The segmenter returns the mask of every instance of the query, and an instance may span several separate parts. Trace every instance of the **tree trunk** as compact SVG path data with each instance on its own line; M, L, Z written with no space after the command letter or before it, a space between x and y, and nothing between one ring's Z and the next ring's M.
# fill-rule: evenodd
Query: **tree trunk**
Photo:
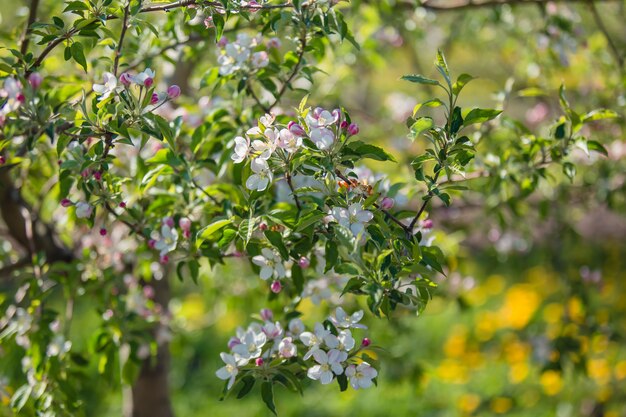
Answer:
M157 354L156 358L148 358L143 362L139 376L132 388L132 417L173 417L174 415L171 404L168 380L168 374L170 363L170 359L169 344L167 340L161 340L157 335L160 324L153 331L158 344ZM166 274L160 281L154 280L149 284L153 286L155 293L155 301L161 305L163 309L163 314L166 314L168 304L170 297L170 292Z

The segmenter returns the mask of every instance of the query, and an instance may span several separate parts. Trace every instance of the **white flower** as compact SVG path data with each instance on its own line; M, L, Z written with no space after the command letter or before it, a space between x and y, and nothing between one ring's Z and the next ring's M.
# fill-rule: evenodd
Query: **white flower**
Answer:
M279 132L279 136L277 142L277 146L285 150L290 153L296 152L302 145L302 137L297 137L287 129L283 129Z
M96 94L100 95L99 101L104 100L110 96L110 95L116 91L117 87L117 77L113 74L109 72L105 72L103 75L104 84L93 84L93 90Z
M93 209L93 207L89 204L85 202L78 202L76 205L76 209L75 213L78 218L87 218L91 216Z
M0 115L3 116L18 109L22 103L19 98L22 93L22 87L21 83L17 80L11 77L5 79L3 87L0 91L0 97L6 97L7 101L0 111Z
M285 277L286 273L285 269L279 254L273 250L268 248L261 249L262 255L257 255L252 258L253 263L261 267L260 275L261 279L266 280L273 276L276 278L281 278Z
M350 229L355 237L365 229L365 223L373 219L373 214L367 210L363 210L361 203L353 203L347 209L339 207L333 208L332 213L333 217L337 220L340 225Z
M261 52L255 52L252 56L251 62L252 62L253 67L257 68L261 68L266 67L269 63L269 58L267 52L263 51L259 51Z
M231 155L231 159L236 163L241 163L245 159L246 159L250 152L250 144L248 139L239 136L234 139L235 141L234 153Z
M161 228L161 237L154 245L155 249L159 250L161 257L172 251L176 249L178 237L178 233L176 229L165 224Z
M237 363L233 355L232 355L223 352L219 354L226 365L218 370L216 373L217 377L223 380L229 380L227 388L230 389L234 383L239 370L237 366Z
M334 139L334 135L332 131L324 127L316 128L311 129L310 137L313 142L320 150L324 150L329 148L332 146Z
M310 297L312 302L316 305L318 305L324 300L331 298L332 294L331 290L328 286L328 279L323 278L316 280L312 280L307 283L303 291L302 296L303 298Z
M362 388L368 388L372 386L372 379L376 378L378 374L375 368L374 368L366 362L363 362L358 365L350 365L346 368L345 372L346 376L350 378L350 382L352 386L355 390Z
M275 339L283 335L283 330L279 322L278 321L274 323L267 321L264 326L263 324L262 330L265 335L270 339Z
M66 341L63 335L57 334L50 343L47 348L46 353L48 357L60 356L66 353L70 350L72 345L71 341Z
M310 348L310 349L304 357L305 360L309 358L316 351L320 349L322 343L324 343L331 348L337 347L339 343L337 337L332 334L329 330L325 329L321 323L315 323L314 332L304 332L299 335L300 339L304 345Z
M347 353L334 349L332 349L327 353L321 350L316 350L313 354L315 360L318 364L308 369L307 374L308 377L314 380L319 380L323 384L327 384L331 383L335 375L341 375L343 372L343 368L341 362L347 360Z
M367 326L357 323L362 319L364 311L360 310L350 315L347 314L342 307L337 307L335 312L335 316L330 317L331 322L337 327L342 328L357 328L366 329Z
M267 141L261 140L254 140L252 143L252 147L258 154L257 159L268 160L276 149L278 134L278 130L270 129L265 129L264 135L267 139Z
M249 190L253 190L262 191L266 189L272 180L272 174L266 161L262 159L256 158L251 162L251 168L254 174L249 177L246 182L246 186Z
M279 354L283 357L287 359L296 356L297 352L297 348L295 344L293 344L291 336L286 338L282 339L280 343L278 348Z
M317 107L314 111L308 113L306 117L306 121L310 128L317 128L326 127L335 124L339 119L339 115L340 115L338 110L333 111L332 113L326 110Z
M338 338L338 346L336 347L338 350L349 351L354 348L355 344L355 340L352 336L350 330L347 329L340 331Z
M305 329L305 327L301 319L297 318L290 320L288 327L290 333L295 336L299 336Z
M275 115L270 113L266 113L265 115L260 117L259 120L262 125L267 128L271 127L274 122L276 117Z
M144 71L138 74L131 77L132 81L138 84L143 86L145 82L148 78L153 79L155 78L155 72L149 68L146 68Z
M264 332L257 332L253 330L249 330L240 339L241 343L236 345L232 349L233 353L236 355L238 364L245 364L248 360L260 357L262 352L262 348L268 340Z

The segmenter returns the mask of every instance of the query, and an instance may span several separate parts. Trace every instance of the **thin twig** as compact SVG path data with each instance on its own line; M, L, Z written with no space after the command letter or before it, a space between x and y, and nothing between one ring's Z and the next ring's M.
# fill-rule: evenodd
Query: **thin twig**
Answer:
M120 38L116 49L113 68L113 75L117 76L119 61L121 54L124 39L128 26L129 11L130 5L130 0L129 0L124 9L124 13L121 31Z
M624 73L624 58L608 31L600 14L597 9L596 5L593 1L589 1L589 6L593 16L595 22L599 29L603 34L608 44L610 50L615 60L619 67L620 72Z
M35 23L37 16L37 11L39 3L39 0L31 0L31 4L30 7L28 20L26 26L21 42L20 51L22 55L26 54L28 50L30 40L31 28L32 24Z
M285 178L294 198L295 202L298 212L302 211L301 210L301 205L300 203L294 187L292 181L291 173L290 173L288 169L285 174Z
M305 29L301 35L300 42L300 50L297 59L297 61L291 73L287 79L283 84L281 88L276 96L274 101L269 107L266 113L268 113L277 105L289 86L292 81L297 74L304 59L305 49L307 45L307 34Z
M180 46L202 41L204 38L201 36L195 34L191 34L189 38L175 42L162 48L155 52L147 55L143 57L139 60L127 66L126 69L127 71L132 70L146 63L146 61L151 60L158 57L162 55L166 52L177 48Z

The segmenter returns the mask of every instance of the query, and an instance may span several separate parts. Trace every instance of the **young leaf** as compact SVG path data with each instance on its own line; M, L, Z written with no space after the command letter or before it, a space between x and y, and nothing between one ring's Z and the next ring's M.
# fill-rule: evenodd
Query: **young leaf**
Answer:
M415 75L406 75L401 77L402 80L405 80L414 83L430 85L437 85L441 86L441 84L437 81L417 74Z
M464 126L468 126L475 123L483 123L487 121L491 120L495 118L503 112L501 110L489 109L485 109L475 108L470 111L465 117L463 124Z
M264 381L261 386L261 392L262 398L264 402L270 411L277 415L276 409L275 407L274 400L273 385L271 381Z

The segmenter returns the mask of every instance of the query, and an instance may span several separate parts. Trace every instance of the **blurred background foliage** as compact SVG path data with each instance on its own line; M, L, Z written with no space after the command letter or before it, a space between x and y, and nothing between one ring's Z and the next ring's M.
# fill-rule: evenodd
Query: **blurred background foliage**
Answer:
M344 106L361 126L361 136L396 154L399 164L377 163L368 166L399 181L413 177L408 163L425 145L408 140L405 122L416 104L436 96L437 91L399 80L403 74L418 73L435 77L432 61L438 47L444 51L455 74L468 73L480 78L467 87L460 105L503 108L507 117L521 121L538 135L546 134L559 116L558 89L562 83L573 108L582 113L598 107L612 108L623 117L616 122L600 122L584 129L608 149L609 157L577 155L583 165L570 186L540 185L527 200L517 199L510 189L484 193L486 178L467 181L470 191L448 208L435 205L429 214L435 225L433 236L448 255L447 270L433 301L420 318L410 311L398 311L389 320L368 318L372 340L386 351L377 353L383 364L378 389L339 393L335 387L312 384L303 397L278 391L278 412L285 416L526 416L624 416L626 408L626 260L625 196L626 148L623 118L626 105L624 67L626 2L562 2L435 11L398 1L355 1L339 4L361 50L346 42L336 48L326 41L327 54L318 65L310 102ZM229 337L250 315L269 305L257 276L236 258L219 267L203 269L199 283L173 281L173 297L170 306L173 315L171 385L176 416L266 416L270 413L256 396L218 402L223 383L214 376ZM187 120L204 115L210 103L229 95L228 89L212 91L201 84L215 61L213 41L199 41L168 51L168 59L151 55L175 38L175 25L166 23L159 38L148 32L131 41L141 45L146 64L157 66L192 94L183 105ZM82 387L86 416L121 416L124 396L99 377L95 368L87 370L90 383ZM514 129L479 130L478 164L490 154L499 157L521 137ZM0 28L2 39L13 39L20 31L28 9L19 2L0 0ZM91 323L97 318L85 301L77 307L73 328L75 344L89 344ZM309 319L325 317L334 304L323 300L319 307L306 300L301 307ZM47 63L50 76L63 77L65 63L61 58ZM41 16L58 14L62 2L43 0ZM0 374L19 372L19 364L6 357L0 365ZM92 80L64 78L68 89L87 87ZM298 104L302 94L293 91L282 104L284 109ZM6 407L13 388L0 384L0 402ZM209 31L200 23L182 29L190 36ZM9 242L1 242L0 256L12 256ZM175 20L175 14L150 18ZM558 168L550 172L555 178L563 175ZM150 268L151 259L145 257L144 268ZM310 89L306 80L299 86Z

